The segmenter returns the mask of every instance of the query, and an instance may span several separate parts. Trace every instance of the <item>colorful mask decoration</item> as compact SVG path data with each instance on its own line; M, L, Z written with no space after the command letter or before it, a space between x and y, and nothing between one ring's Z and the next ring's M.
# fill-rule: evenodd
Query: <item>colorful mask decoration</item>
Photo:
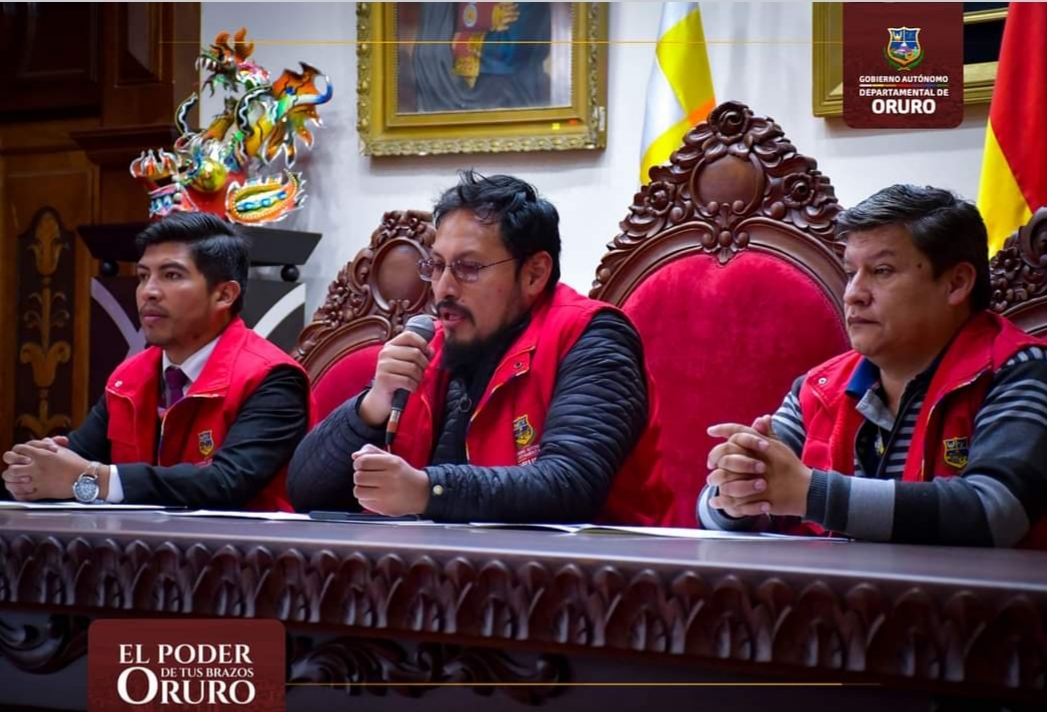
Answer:
M191 129L186 119L201 95L195 92L179 105L175 119L180 135L170 150L145 151L131 163L130 174L146 186L150 200L150 217L155 220L177 211L211 212L236 223L257 225L279 221L301 206L305 198L303 174L291 170L296 160L299 139L309 148L314 144L309 125L322 126L316 107L331 100L333 89L329 79L319 70L301 61L301 73L286 69L276 81L271 83L268 71L251 61L255 43L245 43L246 29L240 28L230 45L230 33L220 32L211 46L202 50L195 65L208 73L200 89L209 89L213 97L217 88L225 90L224 108L205 129Z

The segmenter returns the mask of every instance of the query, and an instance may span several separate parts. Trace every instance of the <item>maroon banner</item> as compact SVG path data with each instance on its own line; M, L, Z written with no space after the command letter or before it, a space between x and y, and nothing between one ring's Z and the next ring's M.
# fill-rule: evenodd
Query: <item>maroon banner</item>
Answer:
M852 128L953 128L963 120L963 3L849 3L843 3L843 54L844 122Z
M88 710L93 712L205 710L209 712L285 712L286 644L283 623L273 620L205 619L114 619L93 621L88 632Z

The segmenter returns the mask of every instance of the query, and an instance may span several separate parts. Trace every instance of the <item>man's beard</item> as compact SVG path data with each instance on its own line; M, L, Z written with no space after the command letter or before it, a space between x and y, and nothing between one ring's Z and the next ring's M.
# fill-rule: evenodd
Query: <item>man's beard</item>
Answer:
M512 341L518 336L524 316L522 316L503 326L493 334L483 339L478 338L467 341L458 341L451 339L445 339L442 347L441 360L441 366L445 369L452 371L477 365L487 359L500 357Z
M501 328L489 337L462 342L448 339L444 341L441 357L441 366L446 369L454 371L464 367L474 366L488 358L500 356L507 346L510 340L510 335L515 336L517 329L518 323L514 322Z

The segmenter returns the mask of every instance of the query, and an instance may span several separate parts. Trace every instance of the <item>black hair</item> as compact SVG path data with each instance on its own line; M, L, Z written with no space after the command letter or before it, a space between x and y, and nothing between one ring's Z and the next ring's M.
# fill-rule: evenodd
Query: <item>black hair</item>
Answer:
M929 258L935 278L956 264L968 262L976 269L976 279L970 297L971 310L978 311L989 308L991 293L988 250L988 233L983 218L975 205L950 191L933 187L898 184L884 188L853 207L840 213L836 219L836 234L845 238L849 233L869 230L890 225L900 225L906 229L915 247Z
M140 257L148 246L172 242L186 244L197 268L204 276L209 289L213 289L219 282L236 281L240 286L240 293L230 310L232 315L238 315L242 309L247 287L249 267L249 242L233 225L210 213L198 212L175 212L149 226L135 238Z
M433 212L434 224L438 227L442 219L451 212L462 209L469 211L486 223L499 225L502 240L515 260L518 275L524 262L533 255L545 251L552 257L552 271L546 290L552 292L560 278L560 253L561 247L558 212L552 204L539 196L535 188L524 181L508 175L483 176L472 170L461 171L459 184L445 191L437 202Z

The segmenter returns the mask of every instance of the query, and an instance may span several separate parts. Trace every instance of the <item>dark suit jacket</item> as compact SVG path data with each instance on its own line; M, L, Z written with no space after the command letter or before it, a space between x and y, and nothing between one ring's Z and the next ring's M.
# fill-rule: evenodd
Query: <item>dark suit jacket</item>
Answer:
M111 463L108 434L108 415L104 395L92 409L82 426L70 434L70 449L88 460L117 465L126 503L152 504L214 509L243 509L288 462L308 429L309 385L303 374L289 367L277 366L244 403L222 446L216 451L210 464L202 467L186 464L162 467L149 463Z

